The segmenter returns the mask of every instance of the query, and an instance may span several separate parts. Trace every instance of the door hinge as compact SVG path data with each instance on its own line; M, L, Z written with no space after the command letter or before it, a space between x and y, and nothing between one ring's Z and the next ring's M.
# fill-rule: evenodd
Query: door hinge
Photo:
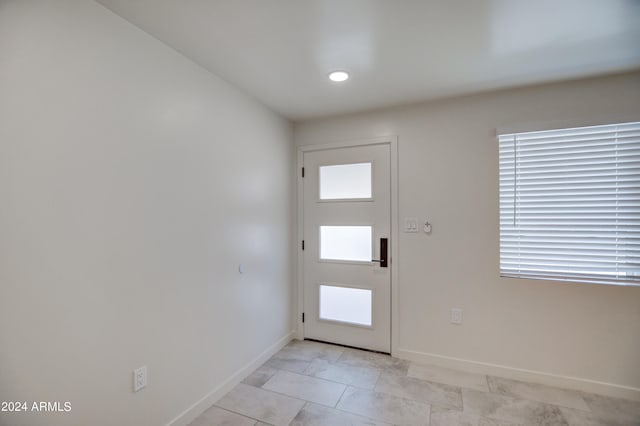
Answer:
M302 313L302 321L304 324L305 320L305 313Z
M302 242L301 247L304 252L305 246L305 242L303 239Z
M304 178L305 176L305 169L306 168L302 167L301 172L301 177Z

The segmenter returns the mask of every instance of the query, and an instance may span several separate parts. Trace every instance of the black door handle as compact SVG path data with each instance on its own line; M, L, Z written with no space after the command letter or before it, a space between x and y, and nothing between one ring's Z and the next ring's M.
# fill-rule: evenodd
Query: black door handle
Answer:
M387 268L388 266L388 239L386 238L380 238L380 258L379 260L373 259L370 261L380 263L380 267L382 267Z

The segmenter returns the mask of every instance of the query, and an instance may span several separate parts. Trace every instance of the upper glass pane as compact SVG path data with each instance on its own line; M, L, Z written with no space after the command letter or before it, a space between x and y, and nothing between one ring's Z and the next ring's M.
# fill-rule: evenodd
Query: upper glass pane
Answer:
M372 226L320 226L320 258L324 260L357 261L361 261L370 262L372 257Z
M319 167L320 197L321 200L360 199L370 199L372 195L371 163L358 163L354 164L348 164L324 166Z

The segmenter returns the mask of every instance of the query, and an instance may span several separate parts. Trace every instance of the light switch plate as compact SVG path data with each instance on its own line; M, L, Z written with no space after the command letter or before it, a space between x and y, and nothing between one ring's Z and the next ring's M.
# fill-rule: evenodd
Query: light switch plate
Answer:
M404 227L403 229L405 233L417 233L418 231L418 220L415 218L405 218L404 223Z

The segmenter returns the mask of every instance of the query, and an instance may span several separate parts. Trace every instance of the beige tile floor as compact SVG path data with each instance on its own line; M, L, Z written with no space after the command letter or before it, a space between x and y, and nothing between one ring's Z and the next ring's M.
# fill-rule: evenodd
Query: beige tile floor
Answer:
M310 341L293 341L196 419L190 426L251 426L255 425L292 426L345 426L384 425L471 426L550 425L587 426L603 425L620 426L640 425L640 402L608 397L479 374L474 374L428 365L421 365L379 354Z

